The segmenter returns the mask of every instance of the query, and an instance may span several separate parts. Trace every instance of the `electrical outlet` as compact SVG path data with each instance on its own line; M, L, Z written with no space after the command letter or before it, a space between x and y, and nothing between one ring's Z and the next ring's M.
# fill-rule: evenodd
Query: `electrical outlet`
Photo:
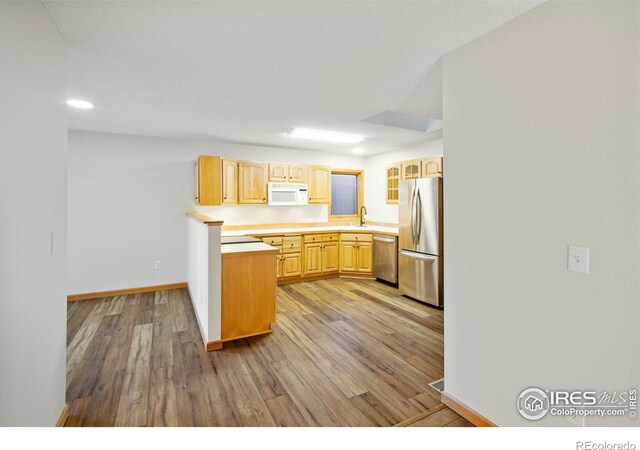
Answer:
M162 262L161 260L157 260L156 262L155 260L155 270L161 270L162 268Z
M589 247L581 247L569 245L568 250L568 270L574 272L586 273L587 275L589 272Z

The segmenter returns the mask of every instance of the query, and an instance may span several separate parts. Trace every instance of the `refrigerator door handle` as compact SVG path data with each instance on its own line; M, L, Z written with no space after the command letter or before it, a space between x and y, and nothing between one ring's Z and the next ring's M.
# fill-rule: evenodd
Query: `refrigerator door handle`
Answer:
M416 189L417 194L416 195L416 236L415 240L417 245L419 245L421 235L422 225L422 215L423 213L421 195L419 189Z
M410 223L411 227L412 243L414 246L417 245L416 238L416 210L415 206L416 206L415 202L417 187L415 180L413 182L410 207L411 215Z
M435 261L436 257L428 255L404 250L400 250L400 254L401 254L408 257L420 260L429 261Z

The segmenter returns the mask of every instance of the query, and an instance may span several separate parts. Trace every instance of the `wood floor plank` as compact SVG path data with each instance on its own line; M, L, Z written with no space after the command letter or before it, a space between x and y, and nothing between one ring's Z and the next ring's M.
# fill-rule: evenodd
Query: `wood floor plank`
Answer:
M103 318L108 305L105 301L97 304L91 311L67 348L67 371L66 376L67 382L73 379L74 375L95 335Z
M373 370L369 367L358 360L346 350L339 343L328 337L324 337L316 340L319 343L324 347L331 350L331 354L336 358L341 365L345 367L371 392L381 401L394 417L396 422L400 421L408 417L418 414L420 411L416 406L412 404L389 384L379 377L379 373Z
M168 295L168 299L167 303L169 304L173 327L173 331L176 332L186 331L188 329L186 315L184 306L181 297L179 290L171 290L167 291Z
M261 352L256 347L252 347L245 339L244 342L240 342L236 343L238 351L244 362L263 400L267 400L273 398L284 395L285 391L271 369L267 360Z
M286 390L289 396L309 425L314 426L340 426L340 422L320 399L311 387L302 379L288 360L283 360L272 364L275 373Z
M291 399L287 394L285 394L266 400L265 402L271 413L277 426L286 427L304 427L309 425Z
M156 291L154 294L154 301L155 305L164 304L168 303L168 290L159 290L161 291Z
M151 347L153 328L153 324L148 323L135 326L133 338L130 349L121 398L119 403L115 426L147 426L150 380L150 371Z
M179 426L180 423L178 415L177 396L173 380L173 367L169 366L155 369L151 371L150 381L148 426Z
M330 378L335 385L349 398L366 392L366 389L346 370L319 346L307 336L294 324L287 317L281 317L279 321L279 325L282 329L304 352L315 365Z
M369 418L371 422L378 426L392 426L397 420L394 416L373 394L366 392L350 399L351 402L364 414Z
M330 378L316 367L313 366L313 361L303 349L305 347L300 347L300 340L294 342L293 337L286 332L279 336L281 340L281 345L285 348L288 360L303 380L314 389L320 399L340 422L344 426L369 426L374 425L360 410L347 400L347 396L334 384L337 378ZM314 345L313 342L306 340Z
M105 316L116 315L121 314L124 307L126 303L127 295L120 295L122 296L110 297L109 306L106 312L105 311Z
M440 427L445 426L450 423L461 417L456 413L450 409L446 407L428 416L409 425L411 427Z
M127 296L127 301L120 315L118 315L118 320L116 330L111 342L111 346L105 360L105 366L109 367L113 370L126 369L128 361L129 351L133 337L138 306L137 302L129 304L129 300L131 296Z
M233 344L215 354L220 360L221 374L231 403L231 407L237 419L245 426L274 426L275 423L250 374L237 348Z
M114 426L126 371L125 369L113 370L107 367L103 368L99 377L98 382L91 398L85 412L85 420L82 425L94 427L109 427Z
M109 316L105 315L102 319L99 326L84 355L73 377L68 380L66 394L68 399L74 400L79 398L92 396L95 387L98 382L99 376L104 364L108 352L110 347L112 336L115 331L118 317L113 315Z
M165 302L163 303L155 303L153 314L153 331L152 354L152 369L165 368L173 365L173 346L172 342L173 336L173 327L168 304Z
M87 317L100 302L99 298L95 300L85 300L81 306L79 302L68 302L67 305L68 310L67 315L67 348L69 346L79 329L81 328Z

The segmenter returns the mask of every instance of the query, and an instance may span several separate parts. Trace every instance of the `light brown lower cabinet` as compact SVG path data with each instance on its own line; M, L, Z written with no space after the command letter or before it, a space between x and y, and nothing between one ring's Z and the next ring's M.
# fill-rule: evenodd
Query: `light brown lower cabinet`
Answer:
M227 341L270 332L271 324L275 322L276 312L276 290L277 250L269 251L232 253L222 255L221 290L221 341Z
M286 254L280 255L280 260L279 264L281 265L280 271L282 277L292 277L301 276L302 274L301 253L292 253L290 254Z
M321 242L315 243L305 243L304 246L304 275L314 275L322 273L321 250Z
M373 253L372 235L368 234L343 234L340 246L340 272L372 273Z
M373 250L372 237L370 233L334 233L325 234L317 233L310 233L299 235L284 235L262 236L261 239L266 243L277 248L278 254L275 262L277 279L283 282L292 282L297 278L301 278L342 273L367 276L372 273Z
M321 265L323 273L330 272L335 272L339 270L339 242L325 242L321 244Z

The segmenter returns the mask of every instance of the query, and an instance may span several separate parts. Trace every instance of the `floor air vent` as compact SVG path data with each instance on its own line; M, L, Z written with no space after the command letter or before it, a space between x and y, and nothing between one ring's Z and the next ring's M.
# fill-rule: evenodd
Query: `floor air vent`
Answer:
M444 391L444 378L437 380L429 384L430 387L441 393Z

